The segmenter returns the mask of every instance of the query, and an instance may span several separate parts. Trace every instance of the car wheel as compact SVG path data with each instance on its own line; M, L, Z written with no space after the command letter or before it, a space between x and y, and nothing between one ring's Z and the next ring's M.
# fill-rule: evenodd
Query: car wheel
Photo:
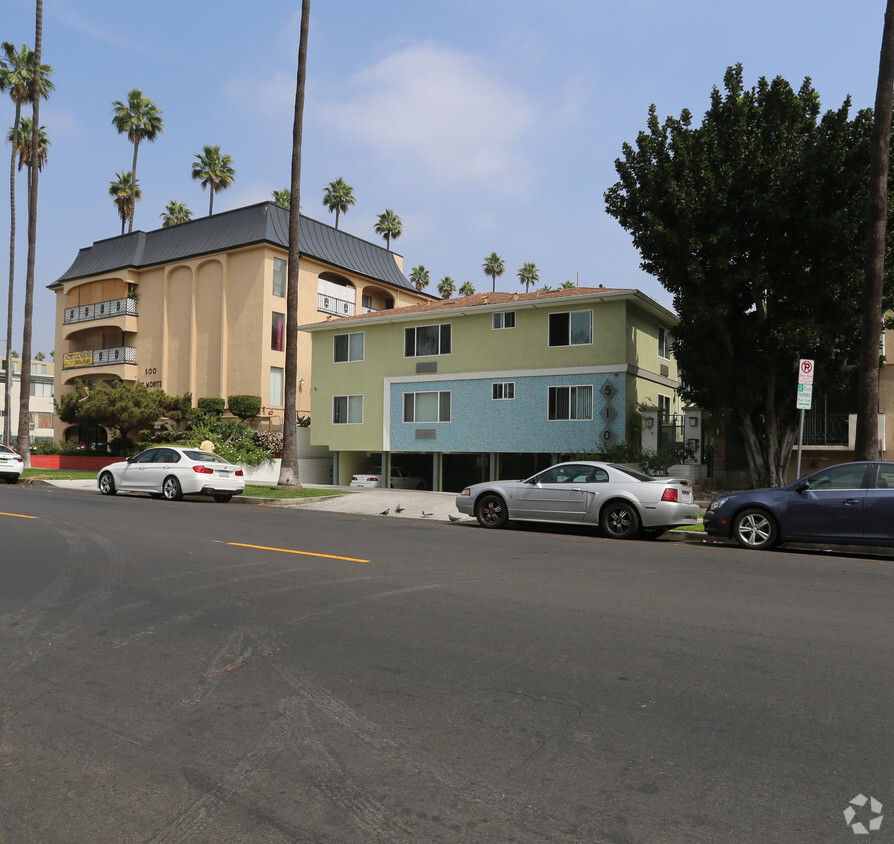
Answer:
M104 472L99 476L98 486L102 495L113 495L117 492L115 485L114 480L110 472Z
M632 504L619 500L608 502L603 508L600 515L600 525L604 534L613 539L630 539L636 537L640 530L640 521L638 513Z
M213 494L213 500L218 503L225 503L229 502L232 498L232 494L220 494Z
M475 506L475 515L478 522L483 528L500 528L505 526L508 521L508 511L504 501L501 497L495 494L487 494L477 500Z
M735 519L733 525L733 536L741 547L756 550L763 550L773 548L778 542L778 528L774 519L766 511L755 508L743 510Z
M176 501L182 499L182 493L181 486L176 477L169 476L164 479L162 486L162 495L165 500L172 501Z
M16 484L19 480L19 476L8 476L4 479L7 484Z

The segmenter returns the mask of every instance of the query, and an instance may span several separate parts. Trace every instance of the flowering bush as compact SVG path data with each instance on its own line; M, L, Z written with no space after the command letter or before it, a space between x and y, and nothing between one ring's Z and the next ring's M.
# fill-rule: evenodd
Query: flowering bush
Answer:
M274 454L281 454L283 449L283 434L280 432L255 432L254 437L255 444L259 447Z

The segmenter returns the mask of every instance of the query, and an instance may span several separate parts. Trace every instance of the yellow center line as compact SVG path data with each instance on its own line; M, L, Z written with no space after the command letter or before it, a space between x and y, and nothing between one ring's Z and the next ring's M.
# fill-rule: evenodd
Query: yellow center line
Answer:
M233 542L229 542L228 545L263 550L311 556L361 563L369 563L369 560L351 558L342 556L325 554L291 549L287 549Z
M0 516L5 516L22 518L33 519L38 519L38 517L27 515L10 513L0 512Z

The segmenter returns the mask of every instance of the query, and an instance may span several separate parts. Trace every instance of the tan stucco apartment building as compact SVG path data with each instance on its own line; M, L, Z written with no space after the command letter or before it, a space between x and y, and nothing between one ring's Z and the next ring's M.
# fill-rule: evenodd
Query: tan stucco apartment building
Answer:
M276 430L283 422L288 210L267 202L165 228L110 238L81 249L73 264L50 288L56 292L56 395L66 393L78 377L86 383L117 380L160 388L172 396L190 392L193 399L241 394L260 395L264 414ZM430 301L438 298L416 290L403 274L402 256L302 215L301 219L298 322L303 324ZM311 339L303 332L298 339L299 415L310 413L311 369ZM75 431L56 421L56 439L71 438Z

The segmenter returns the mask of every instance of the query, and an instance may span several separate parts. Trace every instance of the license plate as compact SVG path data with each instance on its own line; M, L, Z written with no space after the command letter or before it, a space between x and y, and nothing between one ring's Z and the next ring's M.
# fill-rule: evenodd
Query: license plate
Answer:
M219 471L219 476L224 477L229 477L230 473L230 472L222 470Z

